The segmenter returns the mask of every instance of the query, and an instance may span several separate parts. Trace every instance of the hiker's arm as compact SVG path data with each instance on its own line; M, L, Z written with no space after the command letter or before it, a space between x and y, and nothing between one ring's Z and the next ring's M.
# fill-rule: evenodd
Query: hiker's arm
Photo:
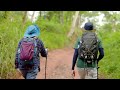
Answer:
M21 41L20 41L16 50L15 61L15 69L19 68L18 67L18 57L19 53L18 50L20 47Z
M40 40L38 42L38 48L40 52L42 57L47 57L47 53L44 46L43 42Z
M73 57L72 68L73 71L77 60L78 54L78 49L75 49Z
M99 56L97 60L97 64L104 56L104 49L102 43L102 42L99 38Z
M74 48L74 52L72 64L72 69L73 71L77 60L78 54L78 46L80 42L78 41L80 41L80 37L78 37L76 42L75 43Z
M103 48L99 48L99 54L100 52L98 59L97 58L98 62L104 57L104 49Z

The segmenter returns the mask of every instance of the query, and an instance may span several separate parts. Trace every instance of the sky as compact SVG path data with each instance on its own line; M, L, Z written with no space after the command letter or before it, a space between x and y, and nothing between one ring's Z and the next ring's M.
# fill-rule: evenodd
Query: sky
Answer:
M35 11L35 16L34 14L33 21L31 22L35 22L36 21L38 16L39 16L39 11ZM33 11L28 11L28 17L30 20L33 13Z
M99 25L103 25L103 22L102 21L104 17L104 14L101 14L95 18L98 18L98 23ZM39 16L39 11L35 11L35 14L32 22L35 22L36 21L38 16ZM33 11L28 11L28 17L30 20L33 13ZM83 25L87 22L87 18L84 19L86 20L82 23L81 27L83 27ZM117 11L116 11L114 12L119 12Z
M102 20L103 20L104 16L104 14L101 14L95 18L99 19L98 20L97 24L101 26L104 24ZM88 22L88 21L87 17L86 17L84 22L82 23L81 28L83 27L86 22ZM91 18L92 19L95 17Z

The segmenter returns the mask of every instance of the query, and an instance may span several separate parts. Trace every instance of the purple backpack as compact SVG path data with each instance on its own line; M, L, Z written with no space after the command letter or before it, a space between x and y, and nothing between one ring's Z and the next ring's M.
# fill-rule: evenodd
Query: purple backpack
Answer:
M37 51L37 47L36 40L35 38L23 38L22 42L21 43L20 49L20 53L19 57L20 55L20 60L25 61L29 61L33 60L33 58Z

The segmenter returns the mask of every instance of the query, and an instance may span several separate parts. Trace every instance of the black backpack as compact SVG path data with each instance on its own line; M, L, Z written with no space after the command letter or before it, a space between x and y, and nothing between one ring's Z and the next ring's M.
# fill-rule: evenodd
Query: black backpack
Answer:
M78 54L80 58L81 59L85 61L85 62L89 61L90 64L91 62L97 60L98 50L98 40L97 35L93 32L89 32L91 31L87 32L84 32L82 35L82 39L81 37L80 44L78 50Z

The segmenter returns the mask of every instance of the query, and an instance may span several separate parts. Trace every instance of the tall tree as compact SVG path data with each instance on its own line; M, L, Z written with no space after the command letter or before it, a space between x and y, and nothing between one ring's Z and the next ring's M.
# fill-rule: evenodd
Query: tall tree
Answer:
M74 17L72 24L72 26L70 32L68 33L68 37L71 37L74 32L76 24L77 19L79 14L79 11L76 11Z
M40 11L40 18L42 15L42 11Z
M22 22L23 25L21 26L24 26L26 22L27 16L27 11L24 11L23 20L23 24Z
M105 26L106 25L108 24L111 28L109 28L110 30L108 31L111 31L116 32L117 28L116 25L117 27L118 23L120 23L119 19L120 21L120 13L119 13L112 11L102 11L101 14L102 12L105 16L104 22L106 22Z
M7 11L5 11L4 13L4 17L6 20L7 16Z
M60 23L63 24L64 24L64 11L61 11L60 14Z
M80 21L81 17L80 12L77 18L76 25L79 29L80 25Z
M33 13L31 17L31 18L32 23L34 18L35 12L36 11L33 11Z

